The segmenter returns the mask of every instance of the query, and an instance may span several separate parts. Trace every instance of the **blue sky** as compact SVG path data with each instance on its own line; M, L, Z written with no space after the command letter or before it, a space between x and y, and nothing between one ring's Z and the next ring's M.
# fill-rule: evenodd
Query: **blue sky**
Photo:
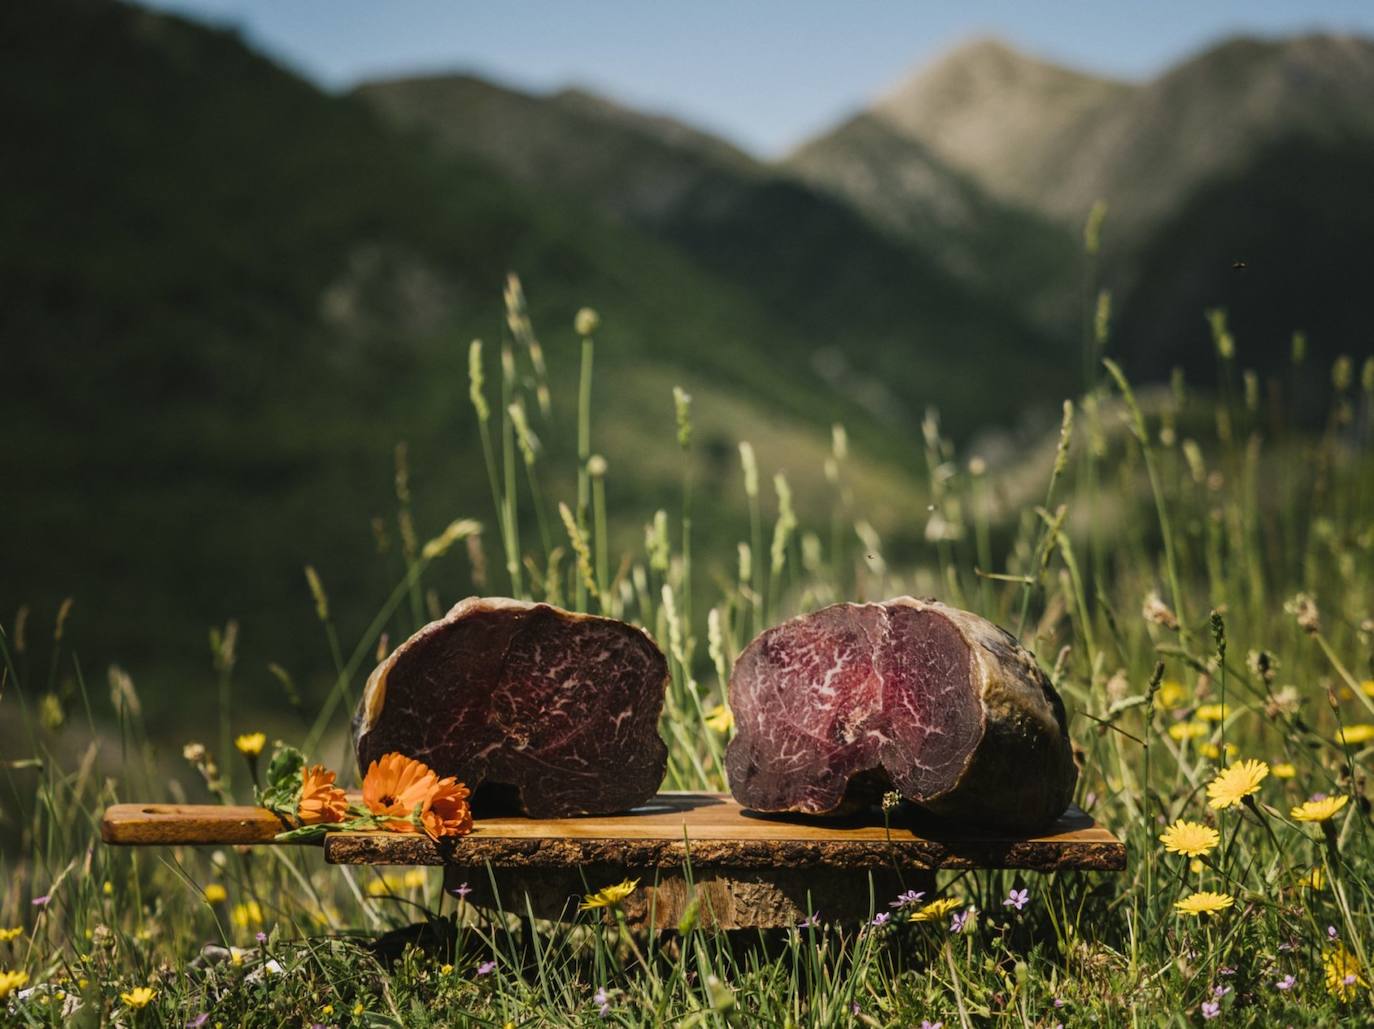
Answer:
M240 29L253 45L330 88L343 88L365 78L417 71L464 70L537 91L577 83L636 106L676 115L761 154L776 155L847 114L939 52L970 36L993 33L1035 55L1125 79L1146 77L1222 36L1244 31L1268 35L1311 30L1354 31L1374 36L1374 4L1365 0L1155 0L1149 4L1089 3L1084 0L906 0L697 0L693 4L651 0L485 0L153 0L151 5Z

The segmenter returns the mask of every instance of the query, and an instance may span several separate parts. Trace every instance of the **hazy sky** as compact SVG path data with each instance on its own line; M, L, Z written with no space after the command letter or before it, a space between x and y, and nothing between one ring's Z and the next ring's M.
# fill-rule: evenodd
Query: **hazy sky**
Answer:
M1238 32L1272 34L1319 29L1374 34L1374 3L1364 0L1153 0L1149 4L1089 3L1085 0L887 0L696 0L692 3L663 0L383 0L153 0L152 5L239 28L253 44L330 88L343 88L362 79L415 71L466 70L534 91L578 83L630 104L679 116L762 154L777 154L850 112L945 48L971 35L993 33L1034 54L1122 78L1146 77L1219 37Z

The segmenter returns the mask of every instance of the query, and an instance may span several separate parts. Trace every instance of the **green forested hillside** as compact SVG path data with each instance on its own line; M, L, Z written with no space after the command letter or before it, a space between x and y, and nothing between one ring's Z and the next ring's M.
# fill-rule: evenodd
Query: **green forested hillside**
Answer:
M939 403L951 428L962 434L985 423L1013 421L1032 395L1055 395L1072 383L1063 366L1077 335L1063 331L1065 319L1039 330L1018 309L1026 289L1008 270L1017 264L1043 268L1047 261L1072 281L1081 268L1070 237L1030 216L1017 219L995 204L961 182L957 201L971 208L948 224L935 212L925 220L939 231L913 234L890 232L848 202L810 184L789 169L753 160L727 144L664 119L637 114L575 91L537 97L462 75L391 80L367 84L357 92L388 119L451 153L481 156L522 181L646 230L719 278L741 285L810 352L810 359L837 390L860 400L895 427L913 431L927 404Z
M408 441L417 529L422 539L459 514L490 521L490 501L467 396L467 341L486 337L488 383L500 381L494 347L502 337L501 292L507 270L521 271L555 382L553 422L535 422L552 460L568 457L571 391L565 389L577 356L571 314L584 303L602 310L596 398L622 398L598 422L597 446L611 459L610 491L647 520L677 480L670 388L678 380L698 391L705 466L700 471L709 528L740 524L730 449L738 426L758 431L766 458L788 459L796 478L817 481L834 419L881 453L884 438L862 407L825 388L796 341L739 287L710 275L643 235L517 185L472 159L438 158L398 139L356 100L331 98L251 53L233 36L118 4L61 2L5 6L0 23L9 51L0 66L0 103L13 136L0 197L0 332L4 353L0 600L6 624L27 603L30 643L45 637L62 596L76 596L71 623L97 678L110 659L204 684L208 672L207 627L237 617L246 684L267 691L269 658L308 678L323 654L301 569L317 565L345 626L369 616L400 570L392 479L393 446ZM470 589L466 565L451 558L444 603ZM899 522L901 485L885 485L887 523ZM369 521L381 516L390 550L379 555Z

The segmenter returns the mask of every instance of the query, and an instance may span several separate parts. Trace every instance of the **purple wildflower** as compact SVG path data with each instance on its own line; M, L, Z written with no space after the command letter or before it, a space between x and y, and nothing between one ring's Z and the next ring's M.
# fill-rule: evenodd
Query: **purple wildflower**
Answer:
M964 932L968 922L971 917L976 914L976 908L970 907L963 912L954 914L951 920L950 931L953 933L960 933Z
M1296 983L1296 979L1294 975L1290 973L1280 980L1275 983L1275 988L1281 991L1287 991L1292 989Z
M907 890L897 896L897 898L889 903L890 908L901 908L908 905L913 905L921 902L925 895L924 891Z
M819 912L815 912L808 915L805 920L798 924L798 929L812 929L819 926Z
M1327 935L1329 940L1335 940L1338 938L1339 934L1334 925L1327 925Z
M921 1025L921 1029L943 1029L943 1021L931 1022L929 1020L923 1019Z
M861 1007L858 1001L853 1001L851 1007L851 1013L856 1016L860 1014Z
M1028 889L1022 889L1020 890L1012 889L1007 898L1003 903L1003 907L1014 907L1018 912L1028 903L1029 899Z
M467 882L463 882L459 886L452 888L449 892L463 901L472 892L470 887Z
M484 976L489 974L495 970L497 963L494 959L478 964L476 971L476 976Z
M1216 986L1213 991L1214 998L1218 1000L1232 992L1232 988L1228 986Z
M1210 1020L1220 1016L1220 1006L1219 1002L1211 1001L1206 1001L1201 1004L1201 1013L1204 1019Z
M1065 1002L1062 998L1056 997L1053 1000L1053 1007L1057 1009L1064 1008Z
M1357 977L1354 973L1345 975L1342 981L1345 986L1353 986L1357 981Z
M35 898L31 901L31 905L35 907L46 907L51 899L51 895L44 895Z
M267 937L266 933L262 931L258 931L255 935L256 941L260 944L265 944L267 941Z
M891 916L888 912L878 912L871 921L871 925L876 926L880 926L885 924L889 921Z
M1219 975L1229 977L1235 975L1237 970L1235 967L1225 966L1217 970Z
M209 1020L210 1016L208 1012L203 1012L193 1018L185 1023L186 1029L201 1029Z
M594 995L593 1000L598 1007L598 1012L601 1018L607 1017L610 1012L611 1006L609 998L604 988L599 988Z

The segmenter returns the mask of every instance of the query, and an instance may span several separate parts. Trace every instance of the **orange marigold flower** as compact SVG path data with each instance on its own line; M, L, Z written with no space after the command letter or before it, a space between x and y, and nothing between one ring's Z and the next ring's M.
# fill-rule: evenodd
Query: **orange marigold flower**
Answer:
M316 766L304 768L302 791L298 807L298 816L302 824L334 823L342 821L347 815L347 798L345 792L335 785L336 773L316 764Z
M438 781L427 807L422 813L422 820L429 835L436 838L465 835L472 830L473 821L468 801L470 792L466 786L450 777Z
M371 763L364 778L363 787L363 800L368 809L375 815L393 815L399 819L384 823L384 828L399 832L418 832L417 827L409 820L418 805L422 810L428 807L437 785L437 778L432 770L422 763L394 751Z

